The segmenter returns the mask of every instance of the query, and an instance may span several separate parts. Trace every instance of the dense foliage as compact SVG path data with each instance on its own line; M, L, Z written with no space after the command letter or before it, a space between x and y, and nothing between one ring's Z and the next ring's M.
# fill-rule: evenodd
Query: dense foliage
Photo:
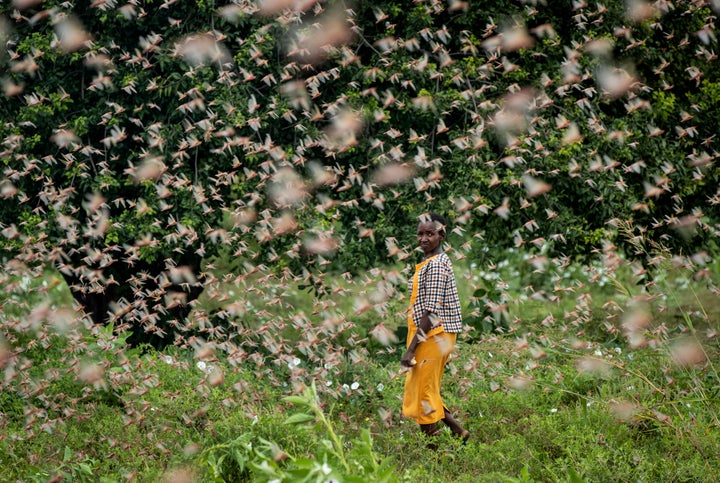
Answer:
M686 255L716 249L718 184L714 124L720 82L715 53L714 13L706 2L612 2L609 6L579 2L357 2L236 2L223 5L210 1L127 4L21 0L4 7L0 24L4 94L0 99L4 201L1 215L6 253L32 265L48 263L58 266L79 300L96 321L111 319L159 336L182 321L203 283L203 260L231 257L246 274L266 265L302 276L307 265L316 265L305 277L328 266L355 273L407 254L415 217L428 209L448 213L455 222L462 256L482 257L483 249L527 245L554 255L585 256L604 242L626 246L628 239L642 234Z

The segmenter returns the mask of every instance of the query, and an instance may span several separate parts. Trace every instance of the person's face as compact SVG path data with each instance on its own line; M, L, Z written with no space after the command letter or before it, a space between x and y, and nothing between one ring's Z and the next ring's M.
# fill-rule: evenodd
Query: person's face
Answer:
M417 234L418 243L425 255L431 254L436 252L444 238L440 231L440 228L436 222L432 221L427 221L418 223Z

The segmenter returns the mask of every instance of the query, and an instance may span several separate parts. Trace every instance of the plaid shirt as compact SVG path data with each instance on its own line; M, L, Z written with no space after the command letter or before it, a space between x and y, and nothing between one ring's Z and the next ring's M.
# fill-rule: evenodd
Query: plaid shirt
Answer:
M451 260L444 252L431 259L419 268L418 279L418 293L414 304L411 308L413 320L418 321L426 310L439 317L439 321L431 315L434 327L441 323L445 332L454 333L462 332L463 328L460 302ZM409 280L409 292L412 293L414 277Z

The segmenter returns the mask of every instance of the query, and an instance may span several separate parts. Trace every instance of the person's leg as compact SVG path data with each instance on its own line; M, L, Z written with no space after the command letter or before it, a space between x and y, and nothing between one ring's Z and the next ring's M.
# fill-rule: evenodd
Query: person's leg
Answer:
M445 406L444 409L445 416L442 420L444 424L445 424L450 428L454 435L462 438L465 443L469 437L470 433L462 427L459 423L453 416Z
M439 435L441 430L437 427L437 423L431 423L429 424L421 424L419 425L422 432L430 439L432 439L438 435ZM426 447L434 451L438 449L438 445L435 442L431 441L427 443Z
M448 410L447 408L444 408L445 417L442 419L443 423L449 427L454 434L461 434L464 430L459 423Z
M435 436L439 434L440 433L440 429L438 428L436 423L431 423L429 424L421 424L419 425L422 432L428 436Z

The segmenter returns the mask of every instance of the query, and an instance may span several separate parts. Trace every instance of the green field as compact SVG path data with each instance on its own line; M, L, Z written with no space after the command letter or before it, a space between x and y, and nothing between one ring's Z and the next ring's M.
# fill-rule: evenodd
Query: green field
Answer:
M391 266L357 279L325 278L325 295L266 274L207 287L194 313L196 333L160 352L146 346L131 348L110 327L92 327L75 320L67 289L55 273L23 280L6 277L3 304L0 361L4 373L0 403L0 481L410 481L718 481L717 453L720 443L718 404L720 381L715 363L718 350L717 266L708 271L668 264L650 280L629 263L553 264L536 271L537 261L520 252L509 252L503 261L481 267L463 260L455 265L468 323L477 327L463 335L444 376L444 400L473 434L464 447L447 432L439 436L439 451L429 450L415 425L399 416L403 377L398 372L405 304L401 270Z

